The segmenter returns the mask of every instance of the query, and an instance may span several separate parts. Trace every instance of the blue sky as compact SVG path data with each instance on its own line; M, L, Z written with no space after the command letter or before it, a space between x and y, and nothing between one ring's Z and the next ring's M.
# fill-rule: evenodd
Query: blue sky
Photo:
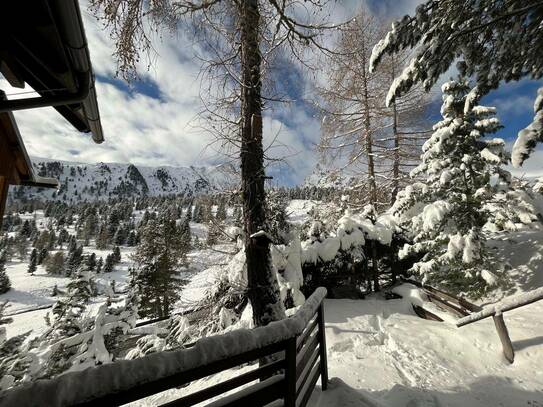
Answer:
M98 99L106 142L101 145L94 145L88 136L80 134L72 128L50 107L16 114L17 121L30 154L34 156L84 162L130 162L141 165L214 165L226 159L212 145L213 140L197 126L196 118L201 108L199 71L200 63L194 55L206 53L182 32L173 35L165 34L154 41L157 53L149 72L145 60L139 70L142 79L130 86L115 77L115 63L112 56L113 45L106 30L90 15L83 0L81 4L94 69L96 74ZM284 163L270 167L267 171L275 177L277 182L291 185L302 182L313 170L318 158L313 148L320 138L320 122L307 99L311 99L311 80L289 61L279 61L278 88L295 100L291 104L277 106L266 114L264 121L265 142L268 146L275 138L278 142L267 152L273 157L287 157ZM483 104L496 106L504 127L499 134L511 145L519 130L530 123L533 103L539 83L526 80L518 83L507 84L483 99ZM368 8L380 18L389 19L413 12L420 0L367 0ZM343 21L351 16L363 2L359 0L333 1L330 11L333 21ZM539 149L517 174L543 174L543 152ZM10 94L22 91L10 88L6 81L0 77L0 88ZM431 115L439 115L439 93L435 102Z

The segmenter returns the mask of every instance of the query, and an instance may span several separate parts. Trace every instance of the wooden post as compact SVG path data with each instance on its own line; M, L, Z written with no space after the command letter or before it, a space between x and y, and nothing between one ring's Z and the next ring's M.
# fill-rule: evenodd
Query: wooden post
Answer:
M6 176L0 176L0 229L1 231L5 209L7 198L8 188L9 184L8 179Z
M506 359L512 364L514 360L514 352L509 334L503 318L503 314L493 315L493 319L502 345L503 353Z
M296 407L296 385L297 379L296 375L297 347L297 337L295 336L287 341L285 352L285 360L286 364L285 373L285 380L286 386L285 390L284 407Z
M324 305L324 299L319 306L317 318L318 318L318 324L319 346L320 357L321 383L321 387L323 391L327 390L328 381L327 360L326 340L325 333Z

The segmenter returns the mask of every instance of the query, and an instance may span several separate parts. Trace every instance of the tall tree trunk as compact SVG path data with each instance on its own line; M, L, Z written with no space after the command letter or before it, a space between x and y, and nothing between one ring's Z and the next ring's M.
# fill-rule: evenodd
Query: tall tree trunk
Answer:
M363 119L364 126L367 161L368 177L370 192L370 203L375 206L377 202L377 192L375 174L375 169L373 153L373 140L371 128L370 108L370 104L368 86L368 72L366 68L366 64L363 64L362 69L363 100L364 108L364 121ZM365 61L365 45L362 45L362 56Z
M392 126L392 130L394 138L393 166L393 185L391 193L391 203L394 203L396 197L399 190L400 164L400 150L399 152L400 136L398 131L397 120L397 110L395 101L392 105L392 120L393 118Z
M253 309L253 319L256 326L265 325L274 320L285 318L284 308L280 300L278 286L271 265L271 258L269 242L266 236L250 237L265 228L265 193L264 184L265 180L264 159L262 140L262 115L261 92L261 56L259 48L259 36L260 16L258 0L246 0L239 2L240 14L241 63L242 75L241 100L241 175L246 258L248 281L248 296Z
M363 120L365 135L367 160L368 176L370 191L370 203L375 207L377 203L377 191L375 175L375 167L373 153L373 138L371 126L370 105L370 100L368 86L368 72L366 68L367 63L364 63L362 67L362 75L364 114L364 120ZM371 241L371 248L372 270L373 289L375 292L379 291L379 278L377 264L377 256L375 242ZM362 57L367 61L365 45L363 43L362 50Z

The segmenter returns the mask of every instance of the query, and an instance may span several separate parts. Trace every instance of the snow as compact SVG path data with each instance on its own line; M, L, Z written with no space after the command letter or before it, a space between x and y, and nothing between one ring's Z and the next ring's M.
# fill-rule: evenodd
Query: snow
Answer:
M425 206L422 212L422 214L417 216L413 221L415 228L421 227L423 231L430 231L435 229L443 220L447 214L450 210L450 206L448 202L439 200Z
M288 221L292 224L297 225L301 225L309 219L310 219L310 213L313 208L319 204L319 201L307 200L295 199L290 201L289 205L287 206L286 211L288 217Z
M483 269L481 272L481 276L489 286L495 286L497 282L497 276L489 270Z
M478 324L459 330L453 324L424 320L417 317L412 310L410 300L403 299L386 301L376 296L361 301L349 300L325 300L325 311L329 374L332 380L326 393L317 389L310 402L310 407L341 406L393 407L429 406L468 407L539 405L543 402L543 348L541 339L534 333L543 331L543 319L539 316L543 309L543 304L537 303L507 314L507 325L514 342L517 357L513 366L506 363L501 353L501 344L491 320L482 321Z

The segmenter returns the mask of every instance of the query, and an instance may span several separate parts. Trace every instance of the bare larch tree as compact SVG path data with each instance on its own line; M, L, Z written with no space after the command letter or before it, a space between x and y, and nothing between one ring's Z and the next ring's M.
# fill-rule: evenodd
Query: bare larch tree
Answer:
M323 30L335 28L329 25L311 22L316 10L326 5L327 0L310 0L302 3L294 0L201 0L197 1L181 0L168 2L160 0L91 0L91 10L109 26L115 43L119 72L126 79L134 78L140 54L152 52L152 44L147 33L162 27L176 30L179 22L186 22L196 34L200 33L204 48L213 56L205 60L203 70L208 73L207 94L221 94L213 100L203 98L205 118L214 124L209 128L222 140L223 147L229 145L239 152L241 171L241 188L248 283L247 293L253 309L253 319L256 325L265 325L274 320L285 318L284 307L280 299L278 286L272 268L268 236L265 232L266 211L265 206L265 178L262 114L263 108L262 72L271 55L278 49L289 51L292 55L299 56L299 47L312 45L325 50L317 41Z

